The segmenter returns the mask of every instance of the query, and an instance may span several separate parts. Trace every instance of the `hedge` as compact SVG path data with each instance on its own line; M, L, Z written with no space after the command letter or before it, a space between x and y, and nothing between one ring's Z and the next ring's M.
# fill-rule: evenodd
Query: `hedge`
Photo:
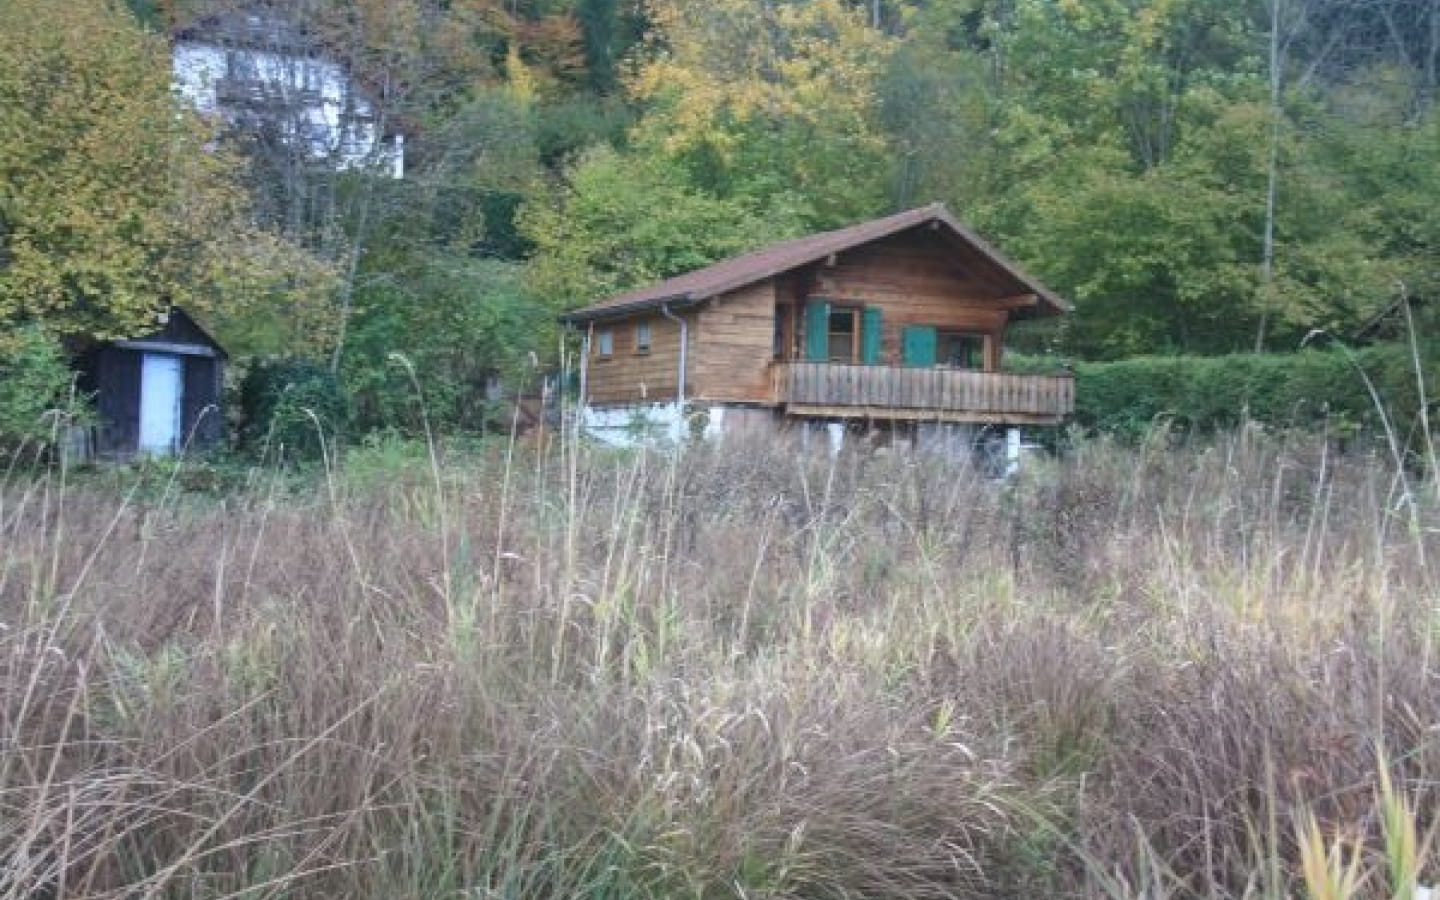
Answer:
M1198 431L1220 430L1247 421L1277 427L1327 428L1337 431L1378 428L1383 418L1361 372L1374 386L1386 414L1402 436L1411 436L1418 421L1420 395L1409 345L1390 344L1349 351L1341 349L1308 349L1290 354L1237 354L1214 357L1172 356L1142 357L1113 362L1082 362L1072 365L1076 380L1076 423L1088 430L1138 438L1160 423ZM1421 370L1425 373L1426 397L1433 411L1440 392L1440 342L1431 341L1421 348ZM1054 370L1055 362L1017 357L1006 366L1016 371Z

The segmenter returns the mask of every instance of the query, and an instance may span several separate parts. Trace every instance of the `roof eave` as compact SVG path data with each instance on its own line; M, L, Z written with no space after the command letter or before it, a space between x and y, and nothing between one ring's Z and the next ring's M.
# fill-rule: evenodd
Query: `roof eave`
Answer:
M964 242L968 243L1041 300L1036 309L1037 315L1054 316L1073 312L1073 306L1025 271L973 231L961 223L941 204L933 204L896 217L893 227L857 242L846 239L836 239L817 247L813 251L787 260L784 266L772 266L709 284L701 291L692 290L682 294L658 298L647 298L618 305L582 308L562 315L558 319L563 323L574 324L626 317L644 309L657 308L667 303L697 304L818 262L845 250L930 224L942 223Z
M1011 276L1027 287L1051 308L1049 315L1059 315L1072 313L1075 307L1054 292L1011 260L978 234L960 222L943 205L935 204L932 221L942 221L955 232L1001 267Z
M710 297L698 297L691 293L687 293L655 298L647 298L623 304L596 309L584 308L562 314L556 318L561 324L574 325L613 319L622 319L643 311L660 309L667 306L677 308L691 308L703 302Z

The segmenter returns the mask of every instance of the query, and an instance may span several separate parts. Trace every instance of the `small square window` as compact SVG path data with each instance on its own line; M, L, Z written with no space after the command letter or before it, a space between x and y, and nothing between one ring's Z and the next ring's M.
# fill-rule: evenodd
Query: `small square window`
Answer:
M637 353L648 353L651 348L652 335L650 322L643 321L636 324L635 329L635 349Z
M597 333L597 355L604 357L613 355L614 351L614 334L612 329L603 329Z

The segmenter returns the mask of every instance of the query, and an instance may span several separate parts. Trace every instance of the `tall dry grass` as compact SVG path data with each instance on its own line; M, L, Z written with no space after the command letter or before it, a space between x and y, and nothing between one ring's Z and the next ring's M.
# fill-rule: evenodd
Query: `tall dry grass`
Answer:
M1428 876L1423 845L1434 821L1440 693L1435 656L1440 554L1434 497L1400 480L1384 458L1246 431L1199 447L1087 445L1006 485L945 464L859 455L830 460L759 445L670 454L501 450L437 462L395 446L359 452L310 489L269 471L220 499L187 494L183 471L157 489L128 491L60 471L8 480L0 493L0 897L403 898L611 898L1286 897L1336 884L1355 896L1383 896ZM1400 821L1414 830L1408 874L1391 879L1398 831Z

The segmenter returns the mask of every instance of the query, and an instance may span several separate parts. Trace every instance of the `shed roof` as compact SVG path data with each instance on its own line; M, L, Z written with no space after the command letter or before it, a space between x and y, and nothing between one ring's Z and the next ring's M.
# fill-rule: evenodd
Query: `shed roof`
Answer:
M178 307L171 307L158 318L159 329L127 339L111 341L111 345L124 349L161 351L185 354L195 352L190 348L199 348L204 351L197 355L209 355L224 359L228 359L228 352L212 335L184 310Z
M576 323L616 317L668 304L683 305L697 303L825 259L835 254L874 242L914 228L933 224L946 230L950 236L978 252L1027 291L1039 297L1043 313L1052 315L1071 311L1068 303L953 217L944 205L938 203L878 219L776 244L662 281L564 314L560 321Z

